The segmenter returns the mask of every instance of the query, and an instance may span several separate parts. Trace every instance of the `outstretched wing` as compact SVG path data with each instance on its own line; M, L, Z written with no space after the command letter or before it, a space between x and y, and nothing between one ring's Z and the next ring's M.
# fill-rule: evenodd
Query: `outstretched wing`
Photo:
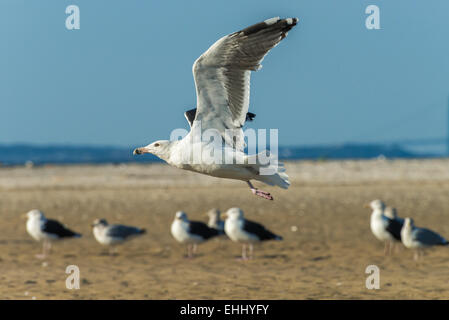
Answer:
M244 138L241 128L245 122L249 106L250 86L250 73L261 68L261 62L270 49L276 46L286 36L288 31L297 24L298 18L282 19L275 17L249 27L221 38L196 60L193 66L193 71L197 95L197 110L192 129L197 126L204 130L212 128L218 130L227 143L237 149L244 150ZM226 129L235 129L233 133L236 137L228 137L224 134Z

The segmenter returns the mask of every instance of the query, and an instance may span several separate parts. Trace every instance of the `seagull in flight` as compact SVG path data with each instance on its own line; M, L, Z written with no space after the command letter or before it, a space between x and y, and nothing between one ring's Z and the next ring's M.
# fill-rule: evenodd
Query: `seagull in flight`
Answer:
M246 155L244 135L242 128L246 120L252 120L256 115L249 112L250 82L251 71L258 71L261 67L261 63L267 53L278 44L297 23L297 18L282 19L274 17L223 37L216 42L193 63L193 73L197 97L197 107L186 112L185 116L191 127L189 132L182 140L160 140L134 150L134 155L149 153L153 154L175 167L216 177L240 180L247 183L253 194L269 200L273 200L272 194L253 187L251 180L257 180L269 185L287 189L290 183L284 167L273 155L266 151L253 155Z

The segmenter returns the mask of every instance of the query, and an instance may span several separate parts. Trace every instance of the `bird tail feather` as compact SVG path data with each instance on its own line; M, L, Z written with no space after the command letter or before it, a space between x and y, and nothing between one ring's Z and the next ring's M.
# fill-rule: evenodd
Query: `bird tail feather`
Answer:
M286 171L284 164L279 162L277 157L276 157L267 151L263 151L263 152L253 155L248 156L248 163L253 164L253 168L257 170L258 174L254 179L265 183L271 186L278 186L284 189L288 189L290 185L289 178L285 171Z

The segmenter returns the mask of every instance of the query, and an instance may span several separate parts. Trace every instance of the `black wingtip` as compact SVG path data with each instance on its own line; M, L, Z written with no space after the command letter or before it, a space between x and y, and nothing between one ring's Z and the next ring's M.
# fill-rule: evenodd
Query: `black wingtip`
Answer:
M246 114L246 121L253 121L256 116L256 114L249 112Z
M449 245L449 241L448 241L444 239L442 243L439 244L443 246L448 246Z
M274 17L264 21L248 27L240 31L242 32L246 35L253 34L251 33L256 33L271 26L281 26L283 33L283 37L285 37L285 33L286 33L298 23L299 19L297 18L288 18L282 19L278 17Z

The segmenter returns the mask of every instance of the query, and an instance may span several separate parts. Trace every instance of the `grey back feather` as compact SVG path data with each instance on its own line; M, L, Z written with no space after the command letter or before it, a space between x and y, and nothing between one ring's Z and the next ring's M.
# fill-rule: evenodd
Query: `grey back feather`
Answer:
M118 225L110 225L107 230L106 235L111 237L126 238L130 236L135 235L141 234L145 232L144 229L140 229L135 227L130 226Z
M431 246L434 245L444 245L448 244L447 240L435 232L431 230L423 228L419 228L415 227L412 232L412 239L416 240L425 245Z

